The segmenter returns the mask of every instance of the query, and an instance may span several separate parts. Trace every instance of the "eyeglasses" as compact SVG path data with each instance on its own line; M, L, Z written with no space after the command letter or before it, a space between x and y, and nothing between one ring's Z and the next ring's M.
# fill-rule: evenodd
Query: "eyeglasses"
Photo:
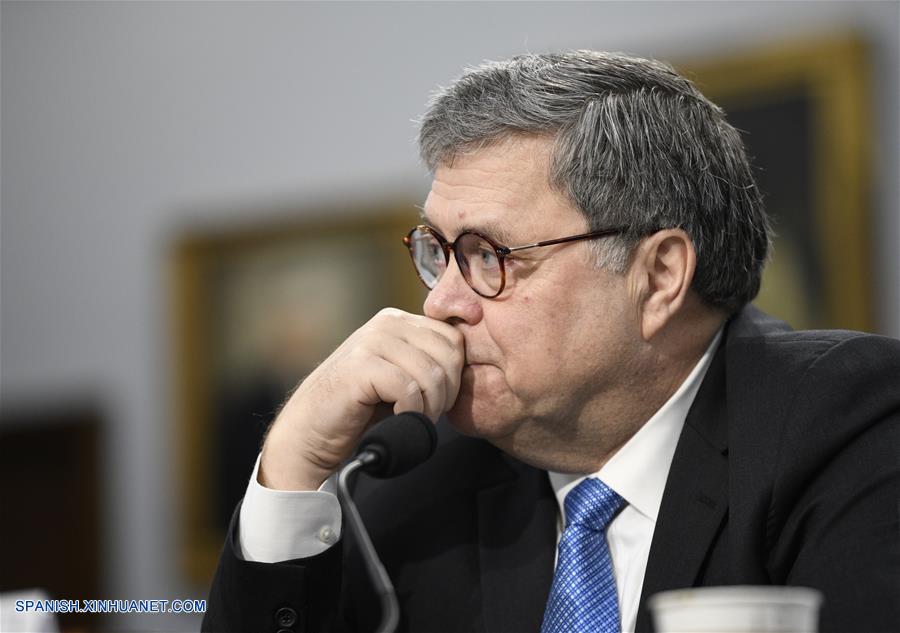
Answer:
M512 247L502 245L485 236L475 232L463 232L451 243L433 228L425 225L420 225L413 228L403 240L408 249L418 276L427 288L433 289L449 266L451 250L466 283L479 295L486 298L495 298L501 294L506 284L505 260L511 253L523 250L576 241L599 238L624 233L626 228L614 228L543 241L537 243Z

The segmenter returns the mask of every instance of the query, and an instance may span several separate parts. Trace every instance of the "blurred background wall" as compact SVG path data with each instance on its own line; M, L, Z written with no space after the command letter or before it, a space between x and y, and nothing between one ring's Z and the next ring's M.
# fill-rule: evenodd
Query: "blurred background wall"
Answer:
M58 454L42 439L6 445L45 476L45 489L60 493L36 500L21 513L48 512L40 525L64 538L72 523L98 536L77 538L97 565L90 595L61 595L75 598L205 598L206 585L186 572L179 428L171 271L172 246L184 235L297 217L308 210L376 209L378 200L421 202L430 182L417 161L413 123L433 88L457 76L464 66L519 53L572 48L615 50L670 60L708 59L824 33L853 33L866 43L870 68L871 183L868 233L874 296L872 330L900 336L900 220L898 186L898 28L898 2L296 3L162 3L2 2L2 224L0 228L0 385L5 435L90 417L90 441L56 436ZM198 626L197 616L128 615L84 625L119 630L191 630ZM61 567L86 566L72 549ZM78 521L79 507L96 513L97 522ZM16 507L4 507L4 521L16 521ZM67 473L82 483L64 488ZM78 502L60 511L61 497Z

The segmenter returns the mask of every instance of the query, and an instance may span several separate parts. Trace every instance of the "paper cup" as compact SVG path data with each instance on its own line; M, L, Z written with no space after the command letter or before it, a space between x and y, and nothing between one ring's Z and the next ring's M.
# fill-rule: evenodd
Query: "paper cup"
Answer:
M656 594L648 600L657 633L816 633L818 625L818 613L822 598L821 593L813 589L798 587L764 586L724 586L716 587L683 589Z

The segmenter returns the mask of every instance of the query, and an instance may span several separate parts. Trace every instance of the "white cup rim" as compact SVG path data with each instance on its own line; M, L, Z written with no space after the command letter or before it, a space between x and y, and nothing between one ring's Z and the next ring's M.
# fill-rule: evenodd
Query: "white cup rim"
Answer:
M788 605L793 604L814 607L818 607L822 601L822 594L817 590L805 587L787 586L768 586L737 585L733 586L700 587L671 590L655 594L649 598L647 604L653 610L682 606L689 602L693 603L701 602L705 605L742 604L771 604Z

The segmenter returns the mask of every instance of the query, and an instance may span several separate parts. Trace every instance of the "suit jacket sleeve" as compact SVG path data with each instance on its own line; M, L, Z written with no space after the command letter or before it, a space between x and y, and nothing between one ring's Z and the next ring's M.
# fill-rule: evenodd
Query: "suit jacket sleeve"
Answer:
M209 595L208 606L202 625L202 631L221 633L261 633L287 631L298 633L306 631L329 631L343 628L337 619L341 590L341 565L344 543L340 542L317 556L278 563L264 563L245 561L239 557L235 536L240 509L239 505L233 516Z

